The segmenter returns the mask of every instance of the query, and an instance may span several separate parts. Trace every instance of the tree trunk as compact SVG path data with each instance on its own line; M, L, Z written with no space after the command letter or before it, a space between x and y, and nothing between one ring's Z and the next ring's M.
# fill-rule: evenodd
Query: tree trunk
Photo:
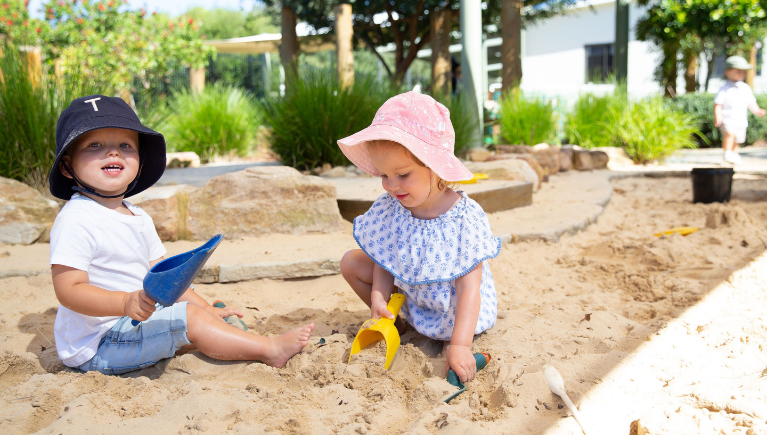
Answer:
M502 0L501 7L501 23L502 43L501 48L502 74L502 91L504 94L510 90L519 87L522 79L521 54L521 46L522 14L523 0Z
M757 64L756 66L757 51L756 44L751 48L749 58L749 62L752 68L746 71L745 81L753 90L754 83L754 79L756 75L756 70Z
M450 95L450 87L452 78L451 65L451 56L449 51L451 23L452 19L452 12L450 8L446 8L433 12L430 16L430 20L432 40L432 52L431 56L432 70L432 92L446 95Z
M684 61L686 66L685 75L685 89L686 93L692 93L696 92L698 87L697 80L698 58L698 53L693 50L685 50L684 55Z
M678 68L677 55L679 46L677 41L669 41L662 44L663 57L661 67L661 84L664 90L664 96L674 98L676 97L676 83L678 75Z
M289 95L292 88L298 78L297 76L298 68L297 62L298 50L298 42L296 32L296 16L294 12L291 8L283 6L281 16L281 37L280 54L281 62L285 72L286 95Z
M353 30L352 25L352 8L350 4L342 4L334 7L335 17L335 26L337 57L337 74L339 82L342 88L346 88L354 84L354 65L352 43Z

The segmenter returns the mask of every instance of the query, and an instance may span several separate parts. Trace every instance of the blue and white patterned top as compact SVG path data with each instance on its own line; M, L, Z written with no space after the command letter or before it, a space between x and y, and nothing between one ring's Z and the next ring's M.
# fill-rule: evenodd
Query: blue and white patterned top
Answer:
M365 214L355 218L353 234L360 247L373 261L395 277L395 284L406 297L406 301L401 310L406 319L421 334L439 340L449 340L452 334L455 316L456 294L455 280L473 270L478 264L482 263L482 279L480 288L481 302L479 318L475 330L476 335L494 326L497 315L497 300L493 278L486 260L496 257L500 253L501 239L493 235L486 215L480 206L461 191L462 199L448 211L434 219L426 220L415 218L398 200L387 193L379 197Z

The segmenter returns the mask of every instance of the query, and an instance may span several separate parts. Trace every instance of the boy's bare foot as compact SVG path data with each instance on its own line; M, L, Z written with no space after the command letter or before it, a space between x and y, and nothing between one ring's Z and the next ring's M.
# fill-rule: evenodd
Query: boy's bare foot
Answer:
M299 352L308 344L309 336L315 327L314 322L299 328L294 329L277 337L269 337L272 344L272 357L263 359L263 362L273 367L280 368L284 366L290 358Z

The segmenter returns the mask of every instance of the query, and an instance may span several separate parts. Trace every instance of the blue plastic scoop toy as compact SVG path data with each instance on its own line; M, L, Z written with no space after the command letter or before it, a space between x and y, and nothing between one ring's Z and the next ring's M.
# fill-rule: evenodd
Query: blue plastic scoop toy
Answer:
M186 291L224 236L218 233L203 245L187 252L170 257L154 265L146 275L143 281L143 286L146 294L156 302L166 307L173 305ZM132 325L136 327L140 322L132 319Z

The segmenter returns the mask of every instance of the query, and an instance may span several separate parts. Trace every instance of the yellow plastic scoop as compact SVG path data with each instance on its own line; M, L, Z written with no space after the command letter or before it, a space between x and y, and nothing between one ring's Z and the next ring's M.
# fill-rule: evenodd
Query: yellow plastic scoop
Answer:
M661 232L663 233L659 233L653 234L658 237L662 235L670 235L674 233L674 232L678 233L683 236L685 236L695 232L699 230L699 228L695 227L681 227L672 229L669 230Z
M350 362L353 355L358 353L369 345L384 339L386 346L386 350L385 369L389 369L400 344L400 336L394 324L394 319L382 318L378 319L370 319L363 324L356 336L353 342L349 358ZM387 305L388 311L392 313L395 319L405 300L405 294L395 293L391 297Z
M477 183L478 180L485 180L489 178L490 177L486 174L482 173L475 173L471 179L462 181L458 181L458 183L465 184L473 184Z

